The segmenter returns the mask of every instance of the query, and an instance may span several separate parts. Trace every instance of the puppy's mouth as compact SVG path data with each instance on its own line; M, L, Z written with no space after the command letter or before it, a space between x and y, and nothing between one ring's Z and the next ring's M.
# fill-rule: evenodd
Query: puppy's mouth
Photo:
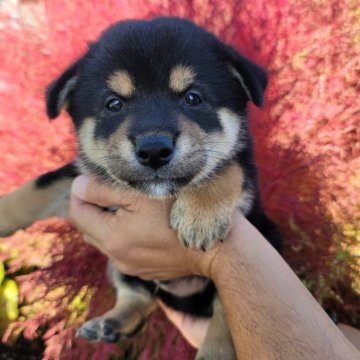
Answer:
M98 165L90 159L84 154L82 154L81 161L81 165L91 173L96 173L102 178L111 182L113 186L129 187L147 196L154 197L168 197L176 194L184 187L190 184L204 164L199 161L195 164L186 163L186 167L183 162L172 163L155 170L147 167L134 166L133 162L125 161L119 157L115 158L111 157L105 163Z
M110 175L111 179L120 185L125 185L147 196L154 197L167 197L175 194L181 190L185 186L189 184L197 173L197 167L186 164L187 166L181 162L172 162L156 169L150 167L140 166L129 161L115 162L112 161L106 164L106 170L105 174Z
M127 183L133 188L149 196L154 197L164 197L174 195L183 187L187 185L191 181L191 177L173 177L171 178L155 176L151 178L147 178L127 180Z

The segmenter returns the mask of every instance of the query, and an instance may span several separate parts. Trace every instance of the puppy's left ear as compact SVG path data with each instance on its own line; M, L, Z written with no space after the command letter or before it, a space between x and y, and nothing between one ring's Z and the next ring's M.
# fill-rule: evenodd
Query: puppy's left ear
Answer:
M51 83L48 87L45 94L46 100L46 108L49 119L53 119L57 117L65 106L66 102L69 101L70 96L76 85L77 81L77 76L78 70L84 58L81 58L68 67L61 75L61 76Z
M230 46L222 43L217 49L223 61L228 64L229 70L241 85L249 100L253 102L256 106L261 107L264 102L264 94L267 84L267 75L265 71L257 65L238 53L235 49Z

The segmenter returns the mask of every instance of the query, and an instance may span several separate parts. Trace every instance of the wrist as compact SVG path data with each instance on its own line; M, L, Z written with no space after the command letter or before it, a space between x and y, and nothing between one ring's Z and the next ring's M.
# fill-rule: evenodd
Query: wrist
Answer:
M215 281L219 275L221 275L226 270L231 259L238 250L237 248L241 239L241 231L242 223L247 220L240 214L238 212L234 212L233 216L231 229L223 242L217 241L213 247L205 252L194 251L191 257L192 272L198 275L208 277Z
M239 277L241 277L241 270L251 271L251 268L256 268L259 264L256 255L261 246L260 242L268 243L267 242L253 225L241 214L237 211L234 211L232 218L232 225L229 233L223 243L219 243L221 244L215 253L211 254L211 261L206 264L209 277L218 285L227 282L228 278L234 271L235 268L238 273Z
M246 218L237 211L234 211L232 218L232 222L231 228L227 236L223 242L217 241L212 248L204 252L198 250L188 249L185 254L187 270L188 274L202 276L210 278L216 282L216 281L226 277L232 262L246 262L247 258L252 257L251 254L254 250L253 238L256 236L259 237L259 234L255 228L250 224Z
M213 279L212 278L213 268L213 264L214 260L220 256L221 250L223 243L217 242L212 248L204 252L197 250L189 250L192 252L189 261L189 265L190 273L193 274Z

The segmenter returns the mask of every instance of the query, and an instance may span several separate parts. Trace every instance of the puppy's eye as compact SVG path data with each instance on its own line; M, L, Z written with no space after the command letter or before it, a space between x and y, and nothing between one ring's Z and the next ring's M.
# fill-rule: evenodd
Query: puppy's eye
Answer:
M109 111L114 112L118 112L122 109L123 105L123 102L118 98L113 97L106 101L106 107Z
M199 105L202 101L202 100L199 94L192 92L188 92L185 96L185 98L184 99L186 104L190 106L195 106Z

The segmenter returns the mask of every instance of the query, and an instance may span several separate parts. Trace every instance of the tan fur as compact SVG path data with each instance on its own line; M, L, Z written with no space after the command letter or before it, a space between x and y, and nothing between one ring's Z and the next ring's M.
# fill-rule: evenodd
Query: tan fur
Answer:
M107 156L107 142L102 140L96 139L94 138L94 134L96 123L96 119L89 117L85 118L79 130L79 139L81 147L81 151L91 160L95 163L103 165Z
M197 167L198 173L191 182L191 186L198 184L211 173L213 172L218 163L231 157L235 148L238 148L238 136L241 131L241 126L243 119L238 115L226 108L220 108L218 111L218 116L223 129L211 134L205 132L199 125L184 117L178 122L181 130L179 138L177 140L177 155L181 160L181 164L187 164L187 159L191 159L190 164Z
M94 341L103 340L106 335L104 331L104 324L109 323L112 325L113 333L118 333L120 336L125 337L132 335L141 325L156 307L156 305L154 297L140 287L133 287L121 281L116 281L117 298L115 306L102 316L92 319L83 324L81 328L77 331L79 335L89 340L87 336L87 331L96 332L98 339Z
M196 356L196 360L220 360L235 360L236 357L230 331L228 327L222 305L219 299L216 299L214 303L214 310L213 315L211 319L210 325L207 331L205 339L203 343Z
M243 191L243 192L238 200L236 207L241 210L242 214L246 215L249 214L250 211L253 205L254 197L254 193L251 189Z
M230 222L231 211L235 206L240 196L244 177L242 170L238 164L234 163L205 183L198 187L184 189L179 197L173 206L171 213L171 224L172 228L178 231L179 238L185 246L205 250L211 247L214 241L223 239L226 236Z
M109 138L109 144L110 152L115 155L116 154L120 155L125 159L130 162L136 163L137 161L133 148L133 146L127 135L128 128L130 123L130 119L125 119L121 124L114 134Z
M17 230L27 227L37 220L48 218L54 216L67 217L69 204L69 196L72 179L62 179L44 188L39 188L35 185L35 181L30 181L15 191L0 198L0 236L6 236L11 234Z
M234 150L238 146L239 132L241 133L241 126L243 119L238 115L226 108L221 108L217 111L223 130L220 132L216 132L212 134L207 134L203 131L202 138L202 142L201 142L205 152L207 153L206 164L203 168L195 177L192 181L192 184L196 184L213 171L219 162L231 158Z
M107 81L108 86L113 90L120 95L124 97L131 97L135 92L135 85L133 80L131 76L127 71L123 70L119 70L112 74Z
M201 155L197 152L201 146L202 148L206 134L199 126L189 119L185 117L181 117L183 118L179 119L180 134L177 140L177 155L180 159L184 159L188 156L191 156L192 161L194 161L194 157ZM181 160L185 163L186 161Z
M132 145L126 134L129 122L129 118L125 120L107 141L94 137L96 122L94 118L89 117L84 119L84 121L79 130L78 138L79 138L81 152L86 155L87 158L102 168L113 179L116 184L124 189L128 189L128 185L112 172L115 161L117 166L122 166L124 169L130 163L136 163L135 153L132 150Z
M106 313L103 317L113 318L120 319L121 326L117 330L123 335L130 335L148 316L155 308L156 306L153 298L144 293L132 291L131 293L121 293L117 300L116 304L113 309Z
M218 147L222 154L227 155L228 158L230 153L231 154L233 149L236 144L241 145L238 144L239 138L239 131L241 137L241 127L244 120L243 118L229 109L224 107L225 108L220 108L217 112L221 124L223 129L221 138L218 138L218 143L217 147ZM221 145L219 142L221 139L224 142Z
M176 65L171 71L170 75L169 84L170 90L171 88L174 92L178 92L180 93L187 89L194 81L195 79L195 74L191 68L183 65Z

